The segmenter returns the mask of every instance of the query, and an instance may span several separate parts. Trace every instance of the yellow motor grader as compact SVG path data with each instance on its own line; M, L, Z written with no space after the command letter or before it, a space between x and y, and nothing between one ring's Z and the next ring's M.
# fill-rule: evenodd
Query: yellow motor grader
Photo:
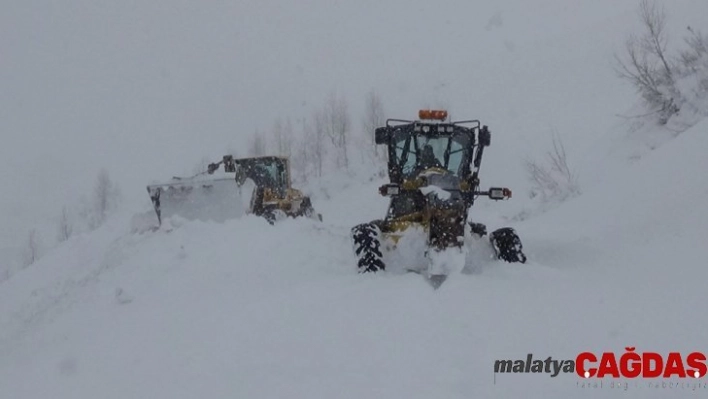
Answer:
M388 119L386 125L375 130L375 143L387 146L389 183L379 187L380 194L391 198L385 218L356 226L350 231L360 273L385 271L387 253L398 251L402 240L412 231L423 232L427 264L421 271L438 287L450 272L465 262L467 236L474 234L478 237L487 236L486 226L468 221L468 211L478 197L485 196L493 200L509 199L512 194L508 188L494 187L484 191L479 190L479 172L484 148L490 145L491 137L489 129L477 120L447 122L447 112L443 110L420 110L418 121ZM495 230L487 237L497 258L509 262L526 262L521 242L514 229L507 227Z

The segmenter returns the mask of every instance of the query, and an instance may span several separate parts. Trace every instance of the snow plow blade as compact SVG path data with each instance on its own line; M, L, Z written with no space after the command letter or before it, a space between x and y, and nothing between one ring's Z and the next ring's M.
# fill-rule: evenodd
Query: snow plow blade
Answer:
M428 274L430 275L425 275L425 278L428 283L432 286L434 290L436 290L447 280L448 276L443 274L436 275Z
M431 274L426 271L417 270L413 269L406 269L406 272L410 273L414 273L422 276L427 283L435 290L439 289L448 278L449 276L445 274Z
M190 220L196 220L221 222L243 216L246 212L248 201L244 204L242 194L252 192L247 189L238 185L233 175L234 174L216 177L212 175L208 177L182 178L174 178L168 183L148 185L147 189L160 224L166 219L175 215Z

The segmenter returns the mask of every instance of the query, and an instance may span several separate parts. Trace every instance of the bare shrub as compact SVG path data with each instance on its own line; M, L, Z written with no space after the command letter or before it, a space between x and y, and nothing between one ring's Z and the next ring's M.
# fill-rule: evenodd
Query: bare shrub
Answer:
M639 14L644 30L640 36L630 35L625 44L625 53L624 57L615 56L618 64L617 72L620 77L630 82L635 88L649 109L657 114L659 124L666 124L669 118L679 112L680 93L675 89L674 65L667 52L668 38L665 30L666 22L666 12L652 1L648 0L642 0L639 7Z
M362 124L364 133L370 137L372 149L374 156L378 158L379 157L385 155L385 151L379 151L378 147L375 143L375 137L374 133L375 129L384 125L386 120L384 108L380 96L373 90L366 95L365 108Z
M73 222L68 207L64 206L57 222L57 241L62 242L66 241L73 235Z
M689 26L687 28L689 35L684 40L688 48L681 52L679 57L684 74L702 72L708 67L708 35L705 35L700 32L695 30Z
M39 234L36 229L32 229L28 234L26 241L24 253L24 259L23 266L27 267L36 262L41 256L41 240Z
M104 223L110 212L116 209L120 195L118 187L113 183L107 170L102 168L97 177L94 189L94 197L93 199L94 205L96 227Z
M689 35L684 38L685 49L673 52L674 57L669 50L669 40L666 30L667 15L663 7L659 6L652 0L642 0L639 7L639 15L643 29L641 35L630 35L625 44L625 53L622 57L615 55L618 76L632 84L642 99L648 112L638 116L643 118L654 116L658 125L666 125L669 120L685 108L689 113L707 115L705 100L708 96L708 37L688 26Z
M692 107L694 111L704 116L708 116L708 34L703 34L688 27L689 35L685 38L686 48L679 54L679 67L678 75L688 83L679 85L684 90L688 105Z
M325 141L327 135L326 130L326 117L324 111L315 111L313 114L313 125L307 128L305 132L305 140L311 147L311 153L317 176L322 177L324 162L327 156L327 147Z
M351 123L348 108L348 103L345 97L339 95L333 90L328 96L321 114L321 120L324 131L330 138L332 143L339 153L337 160L337 166L349 168L348 142L348 137L351 127Z
M292 150L294 139L293 135L294 133L291 119L288 117L284 125L280 117L274 123L271 132L276 153L281 156L291 157L292 153Z
M93 191L93 195L88 199L82 196L78 212L79 217L85 224L89 230L93 230L99 227L106 221L109 214L117 208L120 198L120 191L117 185L113 183L107 170L102 168L97 176Z
M539 195L543 202L555 200L561 201L577 195L581 193L577 177L569 165L566 151L562 141L556 132L552 136L552 149L546 153L546 158L542 161L538 161L530 159L525 161L525 165L528 177L533 186L532 193L532 197Z
M266 155L267 149L267 145L265 137L259 130L256 130L252 136L250 141L249 150L248 152L249 156L261 156Z

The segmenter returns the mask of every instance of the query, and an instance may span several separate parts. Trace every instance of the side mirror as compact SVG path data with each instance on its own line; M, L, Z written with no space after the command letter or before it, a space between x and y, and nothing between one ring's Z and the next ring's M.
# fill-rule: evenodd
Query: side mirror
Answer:
M491 142L491 135L486 125L484 125L480 130L478 135L479 137L479 144L480 146L485 147L490 146Z
M400 188L398 185L394 184L388 184L381 186L379 189L379 193L383 196L389 196L398 195L400 192Z
M494 187L489 189L488 194L489 198L493 200L502 200L506 199L511 198L512 194L511 190L507 188L504 188Z
M379 145L382 144L388 144L390 137L390 129L387 127L380 127L375 129L375 144Z

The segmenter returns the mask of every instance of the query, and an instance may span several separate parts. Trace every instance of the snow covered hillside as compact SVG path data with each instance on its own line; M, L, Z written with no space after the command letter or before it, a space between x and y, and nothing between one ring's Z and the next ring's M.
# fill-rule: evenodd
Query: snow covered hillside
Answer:
M616 123L615 114L624 112L636 100L631 88L618 80L613 68L613 52L622 52L625 35L637 32L636 0L600 0L570 4L565 0L478 0L449 0L438 2L309 0L305 3L270 0L188 2L167 0L100 3L72 0L58 4L40 0L7 2L0 18L0 132L2 136L0 177L1 195L0 264L16 258L10 255L23 249L27 231L38 227L47 246L52 246L55 220L64 205L73 205L91 189L97 171L105 166L122 190L126 207L132 209L145 203L144 185L152 179L184 174L201 158L217 159L227 151L243 149L254 130L269 130L275 118L291 118L297 129L332 89L347 97L351 113L353 134L363 134L360 123L366 93L374 88L380 95L388 117L410 118L422 107L446 107L454 118L480 118L496 136L485 165L486 177L520 189L526 185L522 160L545 152L551 131L556 130L564 137L570 156L578 160L588 154L585 147ZM699 28L708 10L705 0L675 0L668 9L673 44L680 43L687 24ZM585 180L591 174L579 171Z
M578 387L576 375L498 375L493 379L494 359L523 358L527 353L568 359L583 351L622 351L626 345L654 351L704 351L708 316L699 308L708 298L704 286L708 278L704 250L708 212L703 202L708 192L703 174L686 172L705 169L704 149L708 147L708 124L704 121L631 167L618 172L601 190L594 190L549 213L515 225L524 239L530 262L520 266L488 261L473 275L456 274L435 292L417 275L357 275L347 230L355 223L381 216L386 204L376 193L377 182L352 186L314 202L326 216L325 224L307 220L287 220L274 227L252 216L218 225L192 221L153 233L131 234L117 221L92 235L77 237L0 287L0 387L12 398L257 397L421 397L517 397L562 398L606 395ZM704 395L707 390L657 390L631 386L622 397L657 398ZM479 212L475 219L494 224Z
M206 8L187 2L121 2L109 5L78 1L46 7L38 2L15 2L0 17L0 53L15 55L0 65L0 151L3 225L0 235L0 267L10 257L22 227L56 214L57 205L72 200L101 163L107 164L124 190L125 204L95 231L76 234L0 284L0 397L17 399L174 398L564 398L581 397L664 398L708 398L708 377L678 381L687 385L652 388L647 380L621 380L620 388L586 387L576 374L494 374L495 360L535 358L573 359L581 352L679 352L708 351L706 243L708 239L707 179L708 121L697 112L692 126L678 135L644 125L632 132L615 116L632 108L635 96L615 78L611 65L613 51L621 51L624 35L637 29L635 1L600 0L575 4L563 0L403 2L335 2L312 0L281 5L273 1L215 2ZM474 269L452 275L437 291L415 273L358 274L349 233L352 226L382 217L389 202L377 190L385 180L371 176L379 166L356 158L350 172L332 171L301 184L325 220L286 219L273 226L251 215L221 223L190 222L172 217L158 231L134 232L133 217L152 210L144 187L153 179L180 173L206 152L220 158L225 146L243 146L251 132L276 116L303 115L333 87L348 93L354 105L370 87L379 87L390 117L410 118L420 107L445 107L458 118L478 118L491 127L492 141L481 168L482 187L509 186L515 191L511 201L477 201L469 217L493 229L509 225L519 231L529 263L507 264L473 253ZM539 211L529 197L522 159L545 153L550 130L558 130L581 177L582 194ZM668 6L671 33L682 33L683 24L705 25L706 0L679 0Z

